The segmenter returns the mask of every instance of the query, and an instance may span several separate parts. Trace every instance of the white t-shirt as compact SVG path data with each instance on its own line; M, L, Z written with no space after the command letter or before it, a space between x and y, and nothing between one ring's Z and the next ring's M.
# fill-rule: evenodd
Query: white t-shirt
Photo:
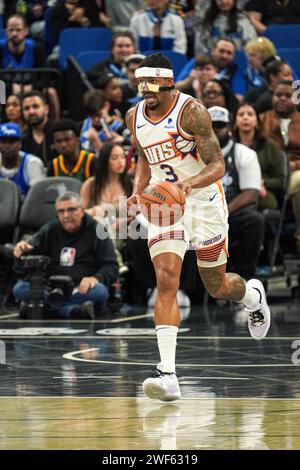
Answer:
M255 151L240 143L236 143L235 154L235 164L239 177L239 186L241 190L249 189L253 189L260 190L261 184L261 170L257 155ZM232 148L233 142L231 139L228 144L222 149L222 153L225 158Z
M285 146L287 146L289 142L289 134L288 136L289 131L289 127L291 120L291 118L281 118L280 121L280 128L281 132L284 142Z

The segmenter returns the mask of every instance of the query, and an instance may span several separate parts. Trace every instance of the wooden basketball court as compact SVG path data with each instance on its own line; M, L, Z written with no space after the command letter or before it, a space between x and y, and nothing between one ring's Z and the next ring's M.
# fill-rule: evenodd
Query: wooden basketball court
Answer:
M159 359L153 327L153 316L151 312L129 312L97 320L92 323L59 321L21 321L13 314L0 317L0 397L0 449L61 449L136 450L140 449L179 450L234 449L239 450L300 449L300 309L298 303L277 303L272 306L273 320L269 336L259 343L251 339L243 318L226 306L221 307L214 304L195 308L190 313L182 312L184 318L178 340L177 368L183 399L172 403L153 401L143 397L142 381L150 375Z

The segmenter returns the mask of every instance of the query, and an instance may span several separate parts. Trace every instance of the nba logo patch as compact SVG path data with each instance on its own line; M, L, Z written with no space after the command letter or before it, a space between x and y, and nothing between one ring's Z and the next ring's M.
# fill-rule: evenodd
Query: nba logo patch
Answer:
M75 259L76 249L74 248L69 247L65 247L61 250L60 259L60 264L61 266L70 267L74 265Z
M159 77L160 77L160 69L156 69L156 76Z

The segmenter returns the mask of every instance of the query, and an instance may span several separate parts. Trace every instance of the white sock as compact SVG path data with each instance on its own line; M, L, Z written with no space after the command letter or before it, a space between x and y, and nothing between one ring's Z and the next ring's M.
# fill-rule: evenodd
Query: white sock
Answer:
M176 353L177 337L178 327L170 325L156 325L156 331L159 351L161 360L160 369L163 372L169 372L167 373L175 372L175 357Z
M244 296L241 300L241 301L246 307L250 309L254 309L259 303L260 301L260 295L257 289L253 288L254 287L249 287L247 283L246 284L246 291Z

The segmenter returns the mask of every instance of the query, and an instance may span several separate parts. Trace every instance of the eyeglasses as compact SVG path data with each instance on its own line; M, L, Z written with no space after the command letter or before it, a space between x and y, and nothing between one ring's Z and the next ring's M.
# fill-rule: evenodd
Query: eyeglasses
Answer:
M207 91L203 92L202 96L205 98L206 97L217 97L224 94L223 93L222 91L217 92L219 91L208 90L210 91Z
M77 207L70 207L63 209L57 209L56 212L58 215L61 215L65 213L65 212L70 213L72 214L76 212L80 207L79 206Z

